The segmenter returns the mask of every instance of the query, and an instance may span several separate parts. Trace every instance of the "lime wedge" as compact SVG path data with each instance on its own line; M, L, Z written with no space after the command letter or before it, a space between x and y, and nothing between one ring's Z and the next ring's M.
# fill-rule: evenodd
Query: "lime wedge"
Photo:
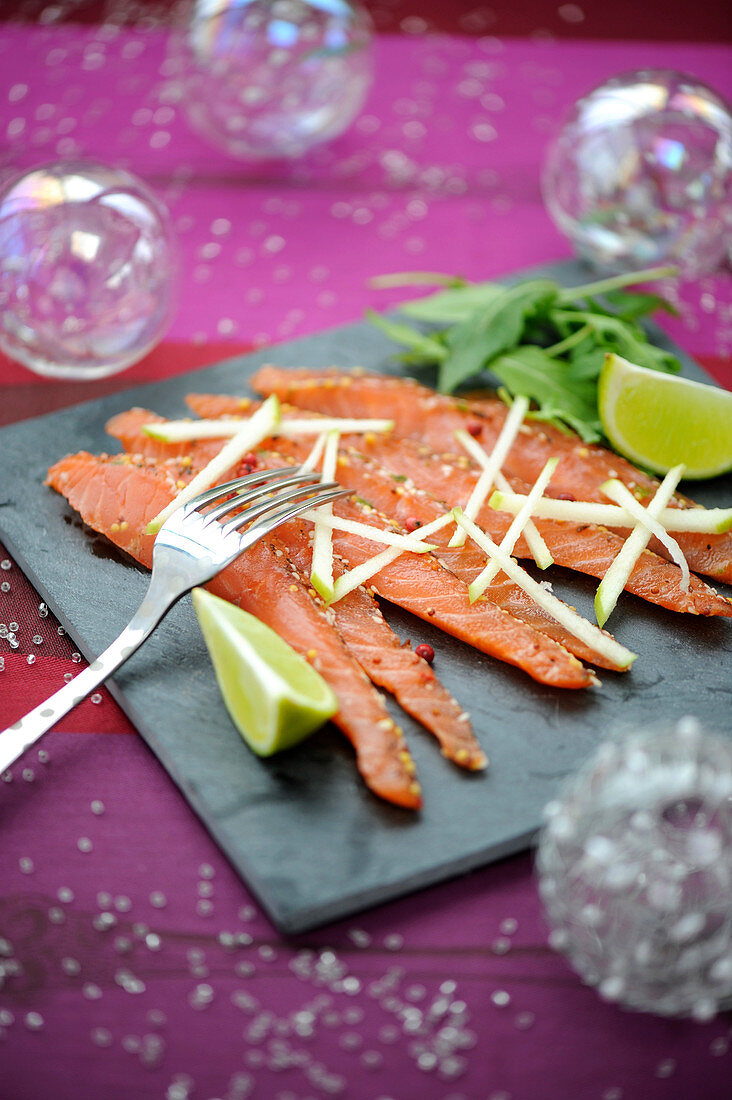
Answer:
M685 464L684 478L699 479L715 476L732 469L732 392L638 366L614 354L608 354L601 372L598 387L598 408L605 434L614 448L634 463L662 475L678 464Z
M272 630L250 614L200 588L195 588L192 594L194 607L210 654L221 693L232 720L251 749L260 756L268 756L295 745L326 722L338 709L337 697L316 670Z

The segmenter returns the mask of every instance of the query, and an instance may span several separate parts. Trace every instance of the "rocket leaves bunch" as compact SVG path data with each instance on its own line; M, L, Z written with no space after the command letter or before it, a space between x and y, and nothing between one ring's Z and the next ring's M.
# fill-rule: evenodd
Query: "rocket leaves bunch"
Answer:
M674 355L652 344L639 322L658 308L673 313L673 307L657 294L624 288L677 273L674 268L657 268L605 279L568 289L551 279L540 278L504 285L493 282L469 283L460 278L427 273L413 273L383 276L371 281L373 286L438 285L441 289L427 296L399 304L395 309L408 320L394 320L371 311L368 316L387 336L407 349L398 358L413 367L436 367L438 390L450 394L466 382L486 381L485 371L511 395L525 394L535 405L530 415L576 431L586 443L603 439L597 407L597 381L606 353L615 353L640 366L675 374L681 367Z

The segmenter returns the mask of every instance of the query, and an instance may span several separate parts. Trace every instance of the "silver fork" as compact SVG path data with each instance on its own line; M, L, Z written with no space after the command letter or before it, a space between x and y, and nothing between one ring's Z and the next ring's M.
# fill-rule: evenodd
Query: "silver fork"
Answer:
M298 472L295 467L253 473L205 491L171 514L158 532L153 548L153 568L147 592L138 610L120 635L95 661L57 692L0 734L0 772L4 771L59 720L118 669L143 643L177 600L194 587L207 582L243 552L282 523L313 507L330 502L347 492L334 482L320 483L320 474Z

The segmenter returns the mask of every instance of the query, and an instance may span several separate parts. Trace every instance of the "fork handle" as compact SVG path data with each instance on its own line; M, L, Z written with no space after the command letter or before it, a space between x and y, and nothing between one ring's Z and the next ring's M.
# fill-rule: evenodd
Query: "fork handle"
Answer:
M0 774L8 768L66 714L117 670L143 643L175 602L193 586L179 578L173 578L173 584L163 576L152 575L146 595L134 616L122 632L97 659L45 701L0 733Z

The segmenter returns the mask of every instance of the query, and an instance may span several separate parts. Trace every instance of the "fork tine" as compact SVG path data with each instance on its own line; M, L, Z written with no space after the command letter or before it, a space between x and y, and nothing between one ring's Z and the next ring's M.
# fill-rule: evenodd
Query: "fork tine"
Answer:
M186 514L231 493L255 484L278 479L292 472L292 466L270 470L256 471L233 480L213 487L199 494L193 498L183 507L182 512Z
M351 491L340 487L335 483L325 483L321 492L315 496L304 498L282 506L282 501L278 499L270 501L270 508L278 507L276 511L266 511L258 518L251 525L246 533L262 537L281 524L296 517L302 512L333 501L341 497L349 495ZM241 525L238 521L241 517L236 517L223 526L223 530L227 533Z
M312 484L301 484L299 478L293 478L294 485L289 480L281 483L282 488L278 488L274 494L269 493L264 498L260 492L251 505L241 512L237 511L233 518L220 524L224 532L238 528L280 505L286 505L308 494L310 498L314 492L321 488L321 484L319 480ZM232 506L227 511L232 511L237 508L238 502L235 498L228 503ZM327 482L323 488L333 488L335 483Z
M290 467L289 471L292 476L278 478L276 487L272 487L268 482L260 484L246 492L237 494L224 500L205 513L205 524L220 519L228 513L243 506L252 504L264 497L268 501L272 498L268 495L275 491L278 499L282 499L281 494L292 486L298 486L298 492L302 491L303 487L310 489L317 487L320 481L320 474L316 472L291 472L298 469Z
M315 485L296 486L285 492L278 492L268 499L256 504L222 524L222 532L226 534L250 523L257 530L256 520L264 523L281 512L289 514L289 509L299 503L302 510L324 502L319 499L327 492L338 491L339 496L343 491L334 481Z

